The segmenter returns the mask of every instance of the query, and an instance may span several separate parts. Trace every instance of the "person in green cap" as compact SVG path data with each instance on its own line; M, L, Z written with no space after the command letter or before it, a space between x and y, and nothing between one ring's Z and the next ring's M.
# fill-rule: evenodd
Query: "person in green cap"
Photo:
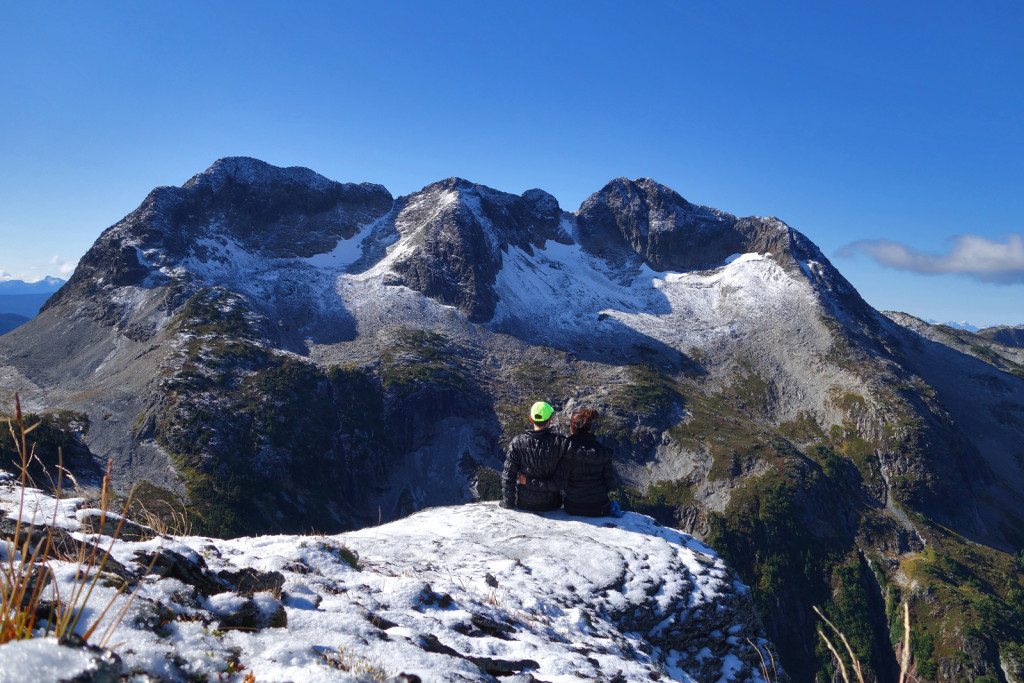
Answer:
M551 420L555 411L547 402L536 402L531 406L529 417L533 428L513 438L507 450L502 477L502 498L500 505L506 508L516 508L532 511L550 511L560 509L562 502L559 486L555 483L565 438L551 430Z

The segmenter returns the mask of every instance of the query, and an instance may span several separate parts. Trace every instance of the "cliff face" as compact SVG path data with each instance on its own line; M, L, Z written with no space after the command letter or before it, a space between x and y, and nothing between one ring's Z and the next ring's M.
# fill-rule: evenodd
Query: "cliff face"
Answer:
M225 159L179 188L159 188L134 212L102 234L70 281L35 319L0 338L0 388L19 391L31 410L72 409L89 417L81 437L99 461L112 456L118 482L148 481L154 497L182 499L202 531L222 535L349 529L394 519L423 508L470 500L491 490L506 442L525 425L524 408L537 398L553 402L562 421L576 405L596 407L602 414L601 435L616 451L623 503L711 541L744 575L794 678L804 681L827 665L817 649L811 605L828 605L833 617L860 631L860 653L880 680L895 680L886 627L901 597L911 596L923 628L938 645L918 653L925 669L993 671L990 653L957 664L953 650L1005 653L1020 631L1011 618L1024 588L1013 553L1024 546L1023 383L1016 349L982 338L949 340L934 326L872 310L808 237L775 218L742 218L693 204L650 179L614 180L571 213L540 189L513 196L454 177L397 200L379 186L334 183L306 169L279 169L250 159Z

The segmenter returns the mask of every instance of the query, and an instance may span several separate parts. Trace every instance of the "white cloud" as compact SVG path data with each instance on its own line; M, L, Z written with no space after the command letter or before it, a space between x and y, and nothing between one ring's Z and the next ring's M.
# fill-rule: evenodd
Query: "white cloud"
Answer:
M946 254L938 254L922 251L897 242L885 239L857 241L845 246L836 253L840 257L851 257L861 253L867 253L883 266L927 274L963 274L982 281L1000 284L1024 284L1024 236L1012 233L1005 236L1005 242L996 241L976 235L962 235L951 238L951 248Z
M49 263L58 267L59 274L65 279L73 273L77 265L77 261L67 261L63 259L58 255L54 255L50 260Z
M10 280L14 279L14 276L7 272L3 270L0 270L0 281L3 281Z

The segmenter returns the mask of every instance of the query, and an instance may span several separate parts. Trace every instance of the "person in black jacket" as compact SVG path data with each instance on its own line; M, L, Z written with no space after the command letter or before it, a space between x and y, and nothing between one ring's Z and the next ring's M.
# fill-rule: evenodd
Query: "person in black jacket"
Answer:
M530 419L533 424L532 429L513 438L508 448L502 476L502 507L509 508L514 507L531 511L552 511L561 507L561 494L555 479L565 437L551 431L550 421L555 411L547 402L536 402L530 408Z
M617 512L617 506L610 501L607 493L615 487L615 475L613 465L613 453L611 449L601 444L591 432L593 421L597 415L596 410L580 409L573 412L570 421L570 435L567 442L565 458L562 467L566 490L564 508L568 514L583 516L605 516Z

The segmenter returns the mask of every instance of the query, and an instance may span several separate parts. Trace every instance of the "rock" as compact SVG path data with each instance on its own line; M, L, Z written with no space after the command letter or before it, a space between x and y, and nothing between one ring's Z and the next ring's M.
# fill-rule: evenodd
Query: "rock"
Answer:
M250 568L245 568L234 572L225 569L217 573L218 578L230 585L240 594L249 596L258 592L279 592L285 583L285 577L279 572L263 572Z
M267 628L283 628L287 626L287 613L280 601L270 593L259 593L249 597L222 593L208 600L207 604L218 617L218 627L222 630L232 630L255 631Z
M90 533L119 538L125 541L146 541L160 536L155 530L127 519L121 520L120 516L103 513L99 510L85 510L79 512L78 518L84 529Z
M176 579L195 588L202 595L207 596L231 590L232 586L209 571L201 556L197 556L197 560L192 560L175 551L166 548L153 553L148 553L141 551L136 552L136 563L148 568L147 573Z
M0 670L32 671L31 680L54 681L58 683L117 683L121 680L122 664L120 657L112 651L83 643L80 639L72 638L60 641L52 637L12 641L0 646Z

